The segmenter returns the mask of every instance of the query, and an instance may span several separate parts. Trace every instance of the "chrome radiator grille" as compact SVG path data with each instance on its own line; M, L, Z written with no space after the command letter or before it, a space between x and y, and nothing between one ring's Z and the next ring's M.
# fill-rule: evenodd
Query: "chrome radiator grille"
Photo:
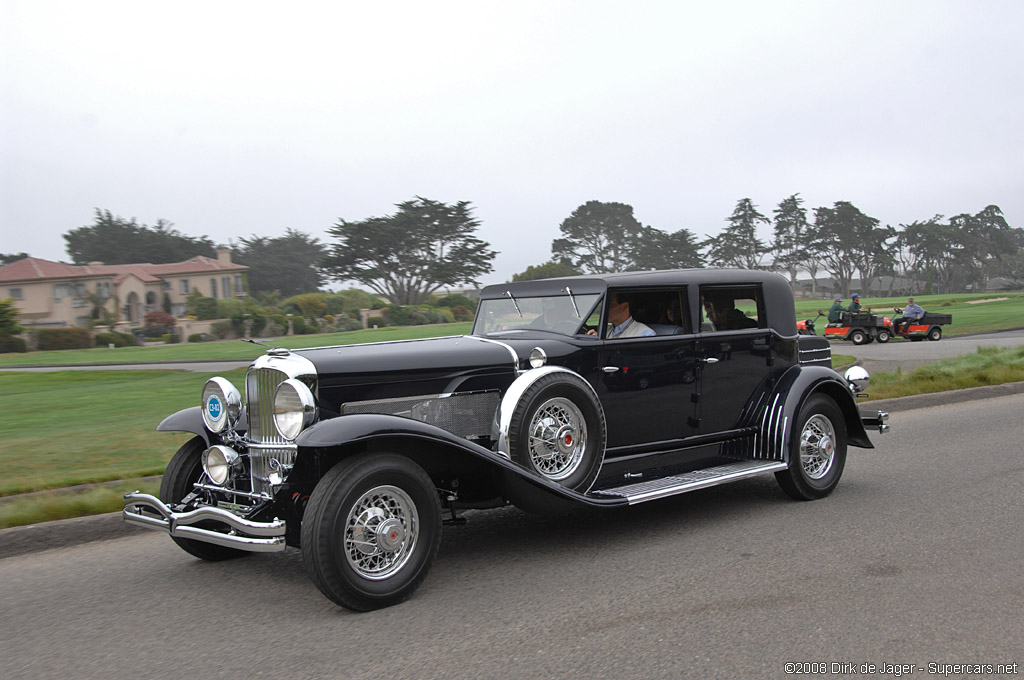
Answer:
M249 425L248 439L252 445L250 449L250 473L253 493L273 494L273 486L284 481L295 460L297 448L279 435L273 423L273 399L277 386L289 377L284 372L268 368L254 368L249 370L246 379L246 390Z

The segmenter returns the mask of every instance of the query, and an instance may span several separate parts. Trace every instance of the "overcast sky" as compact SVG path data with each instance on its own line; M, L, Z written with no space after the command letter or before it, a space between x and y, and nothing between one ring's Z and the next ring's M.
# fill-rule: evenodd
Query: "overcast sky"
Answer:
M533 2L213 2L0 0L0 251L67 261L63 232L92 223L95 207L151 225L163 217L186 234L223 242L252 235L279 236L289 227L320 237L340 218L355 220L392 213L395 204L417 195L446 202L469 200L482 224L478 234L500 253L484 283L504 281L528 266L546 261L562 220L588 199L629 203L642 223L670 232L686 227L702 238L720 232L739 198L750 197L767 216L783 198L799 191L808 210L844 199L887 225L1001 206L1011 226L1024 227L1024 2L967 1Z

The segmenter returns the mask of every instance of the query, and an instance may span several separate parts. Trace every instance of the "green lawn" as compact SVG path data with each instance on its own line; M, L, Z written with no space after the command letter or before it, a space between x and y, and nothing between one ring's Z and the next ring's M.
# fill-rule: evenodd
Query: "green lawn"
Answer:
M110 349L105 348L0 354L0 366L55 365L74 365L104 363L143 363L147 362L234 359L254 359L266 351L266 347L236 340L214 342L128 347ZM261 341L271 346L292 349L334 345L353 344L468 334L473 326L471 322L360 330L341 333L292 336Z

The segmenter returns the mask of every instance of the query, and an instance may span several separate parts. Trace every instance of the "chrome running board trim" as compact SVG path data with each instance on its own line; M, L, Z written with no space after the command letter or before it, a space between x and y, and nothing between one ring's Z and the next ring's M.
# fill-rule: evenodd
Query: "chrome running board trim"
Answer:
M184 513L175 512L158 498L148 494L133 492L124 495L123 519L129 524L163 532L175 537L191 539L252 552L273 552L282 551L286 548L285 539L286 524L284 520L276 519L270 522L256 522L239 517L226 510L212 507L204 507ZM214 521L222 523L231 529L230 534L191 525L206 521ZM146 514L145 509L160 515Z
M600 495L626 498L630 505L688 492L738 480L770 472L774 472L786 469L788 464L778 461L751 460L733 463L642 482L635 483L613 488L592 491L589 495Z

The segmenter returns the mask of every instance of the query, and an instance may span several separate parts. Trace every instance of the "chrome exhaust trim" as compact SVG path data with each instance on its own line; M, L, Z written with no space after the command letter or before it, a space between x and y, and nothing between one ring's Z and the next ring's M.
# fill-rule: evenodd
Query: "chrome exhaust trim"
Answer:
M252 552L276 552L286 549L285 539L286 521L278 519L268 522L256 522L242 518L226 510L212 507L204 507L184 513L177 513L155 496L136 492L124 494L123 519L130 524L153 530L163 531L172 536L191 539ZM204 521L214 521L222 523L232 530L228 533L192 526ZM158 515L146 514L146 509Z

